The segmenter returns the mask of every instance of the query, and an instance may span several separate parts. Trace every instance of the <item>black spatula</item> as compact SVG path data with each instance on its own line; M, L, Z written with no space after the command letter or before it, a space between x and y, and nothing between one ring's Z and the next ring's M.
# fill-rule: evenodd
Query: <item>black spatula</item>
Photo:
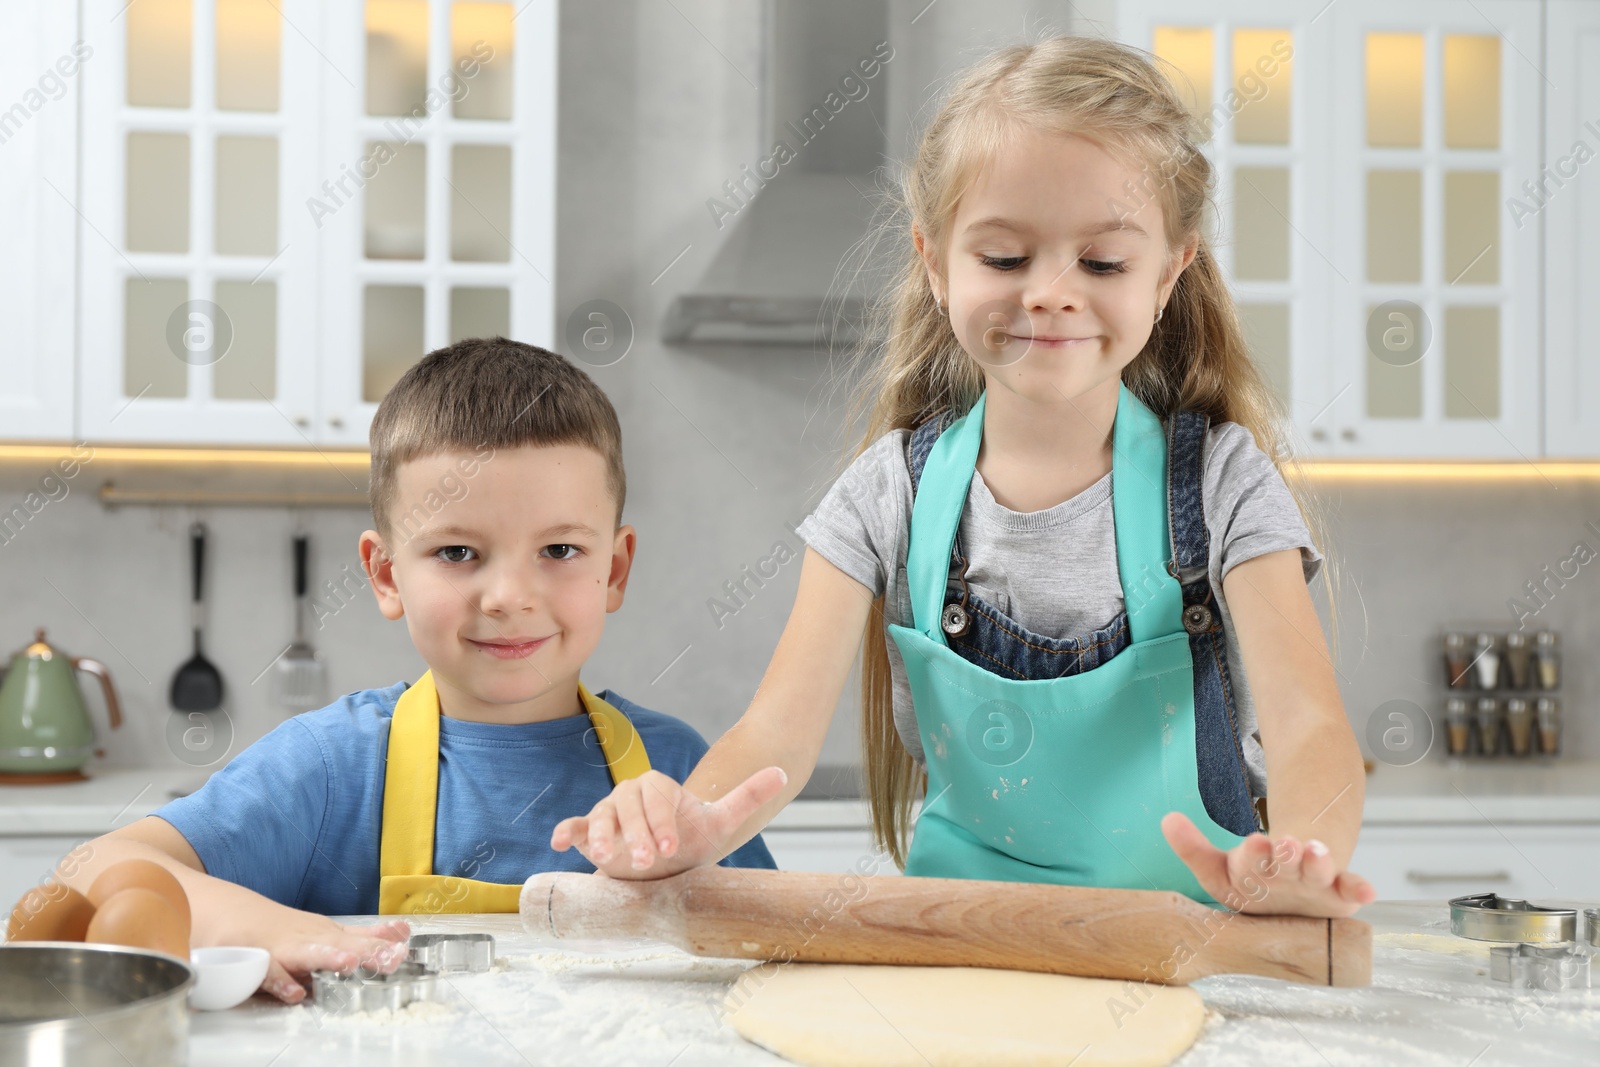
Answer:
M180 667L172 680L170 698L173 708L179 711L211 712L222 705L223 681L218 669L203 656L201 645L201 631L203 619L202 582L206 526L197 520L190 528L193 566L193 595L192 618L194 641L194 656Z

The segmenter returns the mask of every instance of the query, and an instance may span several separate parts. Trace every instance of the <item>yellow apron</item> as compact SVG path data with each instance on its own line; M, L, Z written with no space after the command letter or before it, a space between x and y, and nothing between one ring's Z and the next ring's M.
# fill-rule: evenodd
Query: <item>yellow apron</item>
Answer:
M437 804L440 707L436 688L430 670L399 697L389 733L380 847L379 914L516 913L523 883L503 884L433 874L432 866ZM640 775L651 769L643 742L625 714L592 694L579 682L579 695L592 723L614 784Z

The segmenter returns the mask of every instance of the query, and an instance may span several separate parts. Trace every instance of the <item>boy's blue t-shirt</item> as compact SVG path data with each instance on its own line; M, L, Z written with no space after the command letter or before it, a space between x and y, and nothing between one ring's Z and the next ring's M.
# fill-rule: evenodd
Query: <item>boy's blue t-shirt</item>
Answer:
M378 912L379 848L388 737L395 704L409 683L348 694L326 708L293 716L229 762L196 791L153 812L183 833L210 875L244 886L282 904L325 915L364 915ZM490 724L440 717L439 783L432 872L500 883L520 883L533 874L553 870L592 872L595 868L576 849L554 852L548 842L557 821L586 813L612 790L611 778L587 714L523 724ZM709 746L689 724L604 691L597 695L627 715L639 733L652 767L683 783ZM759 834L722 861L727 866L776 868Z

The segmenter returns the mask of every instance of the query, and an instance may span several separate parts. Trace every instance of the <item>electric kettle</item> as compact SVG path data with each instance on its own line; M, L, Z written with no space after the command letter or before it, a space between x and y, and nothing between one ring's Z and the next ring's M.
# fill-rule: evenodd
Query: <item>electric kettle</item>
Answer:
M74 672L81 669L97 676L102 686L112 729L121 727L120 704L106 665L90 658L68 656L46 643L44 628L39 628L34 642L13 656L0 684L0 784L41 784L85 780L82 768L94 753L94 731Z

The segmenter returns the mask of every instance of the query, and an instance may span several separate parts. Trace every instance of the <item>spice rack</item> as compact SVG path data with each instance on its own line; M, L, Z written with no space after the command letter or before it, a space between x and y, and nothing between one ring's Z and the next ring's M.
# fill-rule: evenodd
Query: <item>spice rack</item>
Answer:
M1562 730L1560 692L1562 672L1560 634L1553 630L1504 632L1453 630L1442 635L1443 669L1447 692L1444 701L1446 751L1450 757L1525 758L1534 755L1553 757L1560 753Z

